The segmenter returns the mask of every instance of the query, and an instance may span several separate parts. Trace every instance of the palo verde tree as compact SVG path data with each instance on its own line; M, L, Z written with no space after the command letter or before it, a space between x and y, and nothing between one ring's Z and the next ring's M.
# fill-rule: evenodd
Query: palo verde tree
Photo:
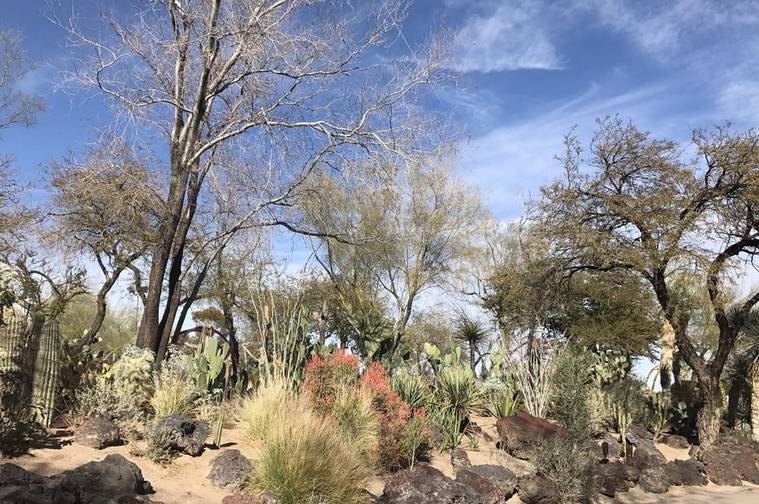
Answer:
M79 350L94 340L106 317L107 296L124 272L146 254L153 244L155 224L159 216L153 209L158 207L148 171L133 152L121 142L107 140L86 154L83 160L70 158L59 161L52 166L50 183L52 199L49 212L52 224L47 234L51 242L58 244L62 252L70 257L82 256L95 261L104 279L94 294L96 310L88 328L74 348Z
M702 402L698 420L698 434L703 447L714 443L718 435L722 403L720 376L744 322L759 299L759 292L753 292L736 304L729 304L729 277L759 252L759 228L756 213L759 208L759 136L755 132L735 133L727 128L693 132L691 155L679 143L657 139L618 118L608 118L600 121L585 158L577 137L570 133L566 139L566 153L563 157L564 177L543 188L541 198L531 210L531 222L551 243L552 254L563 262L566 272L594 271L601 272L625 271L637 274L649 284L664 315L674 331L678 351L696 376ZM672 280L681 270L698 277L706 286L719 336L716 349L701 356L688 332L688 310L682 310L672 289Z
M322 185L304 205L308 220L321 237L313 240L314 257L337 286L346 282L355 287L354 293L368 293L362 311L365 315L377 309L377 298L387 307L392 326L378 335L381 339L363 343L373 359L396 358L419 297L431 288L444 286L454 267L468 252L477 235L484 216L478 195L453 175L447 160L435 157L425 162L414 162L406 165L386 167L383 172L389 175L383 182L373 184L365 182L341 184L333 180L322 180ZM324 189L331 186L326 197Z
M300 0L161 0L135 3L131 12L102 16L104 30L90 30L74 21L63 24L82 59L72 66L66 81L98 91L115 106L115 114L132 140L151 139L145 142L163 162L155 177L162 182L162 211L150 257L143 314L136 344L157 351L169 342L179 309L188 238L198 211L202 209L208 180L228 178L230 165L243 172L234 176L249 181L246 208L237 208L240 228L251 220L262 219L262 224L289 225L275 210L293 206L302 186L312 173L338 165L346 158L376 154L406 155L414 148L408 101L425 85L435 80L440 63L438 42L393 66L377 65L368 59L390 43L405 12L404 3L393 0L365 3L359 12L353 3Z

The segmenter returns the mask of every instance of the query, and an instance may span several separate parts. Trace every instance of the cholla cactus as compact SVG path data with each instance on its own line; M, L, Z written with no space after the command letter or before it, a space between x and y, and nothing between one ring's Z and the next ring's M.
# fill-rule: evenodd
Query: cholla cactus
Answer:
M152 373L152 365L154 361L154 355L150 350L142 349L130 345L124 352L118 360L108 369L103 378L110 382L114 391L123 396L134 398L137 403L141 405L146 403L152 395L153 386Z

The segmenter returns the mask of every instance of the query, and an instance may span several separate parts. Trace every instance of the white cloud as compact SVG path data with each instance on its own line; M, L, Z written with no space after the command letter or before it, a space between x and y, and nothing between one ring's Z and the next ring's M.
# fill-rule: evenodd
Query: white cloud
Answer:
M545 113L508 126L502 126L474 140L464 147L462 155L462 174L467 182L481 188L489 206L499 218L510 218L520 214L524 200L536 195L540 187L560 174L561 167L554 157L562 152L564 135L577 125L577 133L584 142L588 140L595 126L595 119L610 114L618 113L625 118L631 118L644 128L652 125L670 86L666 84L658 84L641 88L635 91L612 96L603 96L600 86L593 85L582 95ZM673 117L670 122L656 122L656 134L668 136L672 133L688 135L680 121Z
M563 66L557 50L552 42L548 26L543 18L542 3L537 1L517 2L516 1L501 2L495 10L486 14L475 14L468 18L456 35L453 48L454 60L450 67L461 72L494 72L507 70L530 69L557 70Z
M717 105L719 109L719 113L723 114L725 119L740 123L745 122L749 126L754 126L759 113L759 83L755 80L739 80L728 83L719 93L717 100Z

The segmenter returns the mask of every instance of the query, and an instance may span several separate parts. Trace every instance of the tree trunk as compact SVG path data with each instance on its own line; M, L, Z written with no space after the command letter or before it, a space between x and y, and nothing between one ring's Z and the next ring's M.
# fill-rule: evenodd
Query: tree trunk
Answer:
M757 442L759 442L759 361L755 361L751 369L751 419L752 439Z
M737 416L740 398L745 387L744 387L741 379L733 379L728 391L727 421L728 428L735 428Z
M722 396L719 379L719 375L715 376L711 375L698 380L699 382L700 396L703 404L698 414L698 420L697 427L700 447L705 447L713 445L716 441L719 435L722 410Z
M476 368L475 349L475 345L471 342L469 342L469 354L470 366L473 374L476 376Z

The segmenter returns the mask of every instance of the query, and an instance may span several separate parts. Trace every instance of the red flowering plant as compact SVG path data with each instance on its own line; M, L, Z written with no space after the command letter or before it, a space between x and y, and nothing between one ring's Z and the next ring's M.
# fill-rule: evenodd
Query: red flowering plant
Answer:
M305 368L305 374L302 389L312 404L315 410L322 413L329 413L337 394L341 388L354 386L358 378L359 366L359 358L344 351L337 351L328 356L316 355L311 358Z
M373 362L361 376L361 386L368 390L372 396L374 408L378 416L379 432L379 462L387 469L397 469L412 464L418 452L422 450L428 437L427 416L423 408L414 409L404 401L391 389L388 374L381 363Z

